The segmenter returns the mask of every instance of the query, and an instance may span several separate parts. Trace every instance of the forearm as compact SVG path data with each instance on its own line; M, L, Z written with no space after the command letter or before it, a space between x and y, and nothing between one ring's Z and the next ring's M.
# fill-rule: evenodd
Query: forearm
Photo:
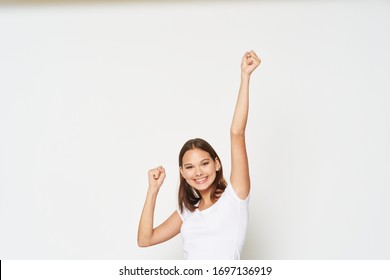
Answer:
M250 75L243 73L241 75L241 79L239 91L236 104L232 122L231 124L230 133L233 135L244 136L248 117L249 105L249 89Z
M156 201L158 192L153 192L149 190L148 191L148 192L139 223L138 234L138 245L141 247L149 246L153 233L154 214Z

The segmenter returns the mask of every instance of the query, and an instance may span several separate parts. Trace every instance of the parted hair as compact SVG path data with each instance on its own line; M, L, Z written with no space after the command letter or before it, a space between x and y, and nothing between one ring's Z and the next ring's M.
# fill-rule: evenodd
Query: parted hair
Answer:
M179 167L183 167L183 157L185 153L189 150L197 148L209 153L212 160L218 159L220 163L220 167L218 171L216 171L216 177L214 181L211 186L211 190L210 197L212 201L216 201L224 191L227 185L225 180L223 174L222 164L219 157L214 149L209 143L204 140L199 138L194 138L196 139L191 139L186 142L181 149L179 155ZM180 172L180 182L178 196L179 209L182 213L185 207L192 212L197 208L196 204L200 201L201 195L198 191L190 186Z

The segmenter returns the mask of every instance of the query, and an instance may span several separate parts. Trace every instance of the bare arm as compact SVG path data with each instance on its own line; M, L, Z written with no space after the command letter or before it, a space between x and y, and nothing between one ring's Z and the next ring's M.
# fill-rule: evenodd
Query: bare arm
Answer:
M231 170L230 181L235 191L240 198L244 199L249 195L250 189L250 181L249 170L245 138L245 133L248 116L249 106L249 85L251 73L254 71L261 61L254 51L246 52L242 60L241 67L241 81L235 109L230 130L231 146Z
M182 223L181 219L177 211L173 212L171 216L163 223L157 227L153 228L154 215L156 200L159 190L165 178L165 171L163 167L158 167L158 168L150 170L148 174L149 176L149 186L146 199L139 223L138 234L138 245L141 247L145 247L150 246L164 242L170 239L175 236L180 232L180 228Z

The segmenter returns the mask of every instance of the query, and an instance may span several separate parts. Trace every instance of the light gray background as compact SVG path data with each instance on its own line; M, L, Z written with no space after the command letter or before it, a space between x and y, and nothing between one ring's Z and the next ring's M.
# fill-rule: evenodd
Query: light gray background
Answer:
M390 193L390 86L388 81L390 70L390 3L386 1L277 1L155 2L138 2L0 6L0 259L178 259L182 257L180 236L162 245L143 250L136 245L137 226L147 189L147 170L160 164L167 168L167 178L158 198L155 220L159 224L175 210L178 181L177 155L183 143L189 138L200 137L207 139L220 154L227 176L229 172L229 127L239 85L241 57L246 50L255 49L264 62L252 76L250 113L247 134L252 183L248 236L242 257L246 259L390 259L389 197Z

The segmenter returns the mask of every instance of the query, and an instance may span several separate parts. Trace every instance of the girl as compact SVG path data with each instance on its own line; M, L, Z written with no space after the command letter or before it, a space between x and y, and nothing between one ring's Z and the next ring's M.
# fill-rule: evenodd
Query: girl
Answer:
M198 138L187 141L182 148L179 155L180 180L179 195L179 209L173 213L166 221L157 227L153 229L153 221L156 198L160 188L166 176L164 168L160 166L148 172L149 186L145 203L140 219L138 233L138 245L142 247L150 246L164 242L181 233L183 239L185 259L239 259L245 239L248 216L248 198L250 190L250 181L245 139L245 130L248 116L249 94L249 85L251 73L257 68L261 61L254 51L249 51L243 56L241 66L241 82L233 118L230 130L231 152L231 172L229 185L223 178L222 165L216 152L206 141Z

